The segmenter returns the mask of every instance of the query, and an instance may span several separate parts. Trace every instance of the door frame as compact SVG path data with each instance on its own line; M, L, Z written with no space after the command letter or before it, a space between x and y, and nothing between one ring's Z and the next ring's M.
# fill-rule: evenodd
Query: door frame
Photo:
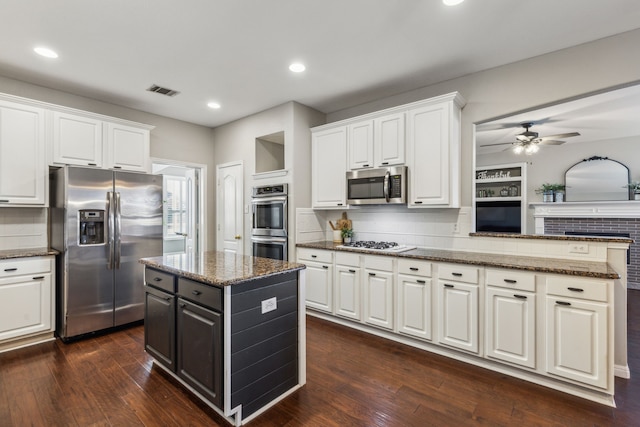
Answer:
M196 222L196 228L198 235L194 243L195 248L194 253L201 255L207 247L207 208L206 204L207 184L207 165L198 163L180 161L176 160L152 157L151 163L195 169L199 177L197 188L197 192L198 208Z

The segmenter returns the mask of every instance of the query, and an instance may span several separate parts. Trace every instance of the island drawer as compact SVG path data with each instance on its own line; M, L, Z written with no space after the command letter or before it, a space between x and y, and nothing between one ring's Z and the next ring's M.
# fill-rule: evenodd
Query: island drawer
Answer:
M606 281L595 280L591 279L589 280L565 277L555 277L551 276L547 278L547 294L582 299L597 301L607 302L608 284Z
M431 276L431 262L420 261L411 259L398 259L398 273L403 274L425 276Z
M504 270L486 269L486 285L518 290L535 292L536 288L535 281L535 274L531 273L519 272L508 270Z
M164 290L171 293L175 293L175 276L147 267L145 269L145 283L150 286Z
M222 311L222 289L184 278L178 278L178 294L186 299L193 301L204 306L218 311Z
M439 265L439 269L438 278L448 280L476 284L478 283L478 268L473 267L469 267L461 265L446 265L442 264L444 265Z
M7 277L51 272L51 263L50 259L43 257L35 257L31 258L17 258L4 260L0 261L0 277Z

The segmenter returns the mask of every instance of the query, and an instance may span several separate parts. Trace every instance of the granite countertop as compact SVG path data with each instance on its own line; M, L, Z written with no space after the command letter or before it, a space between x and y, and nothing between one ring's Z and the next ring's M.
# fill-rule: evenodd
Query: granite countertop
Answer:
M339 251L424 260L472 265L549 273L597 278L608 279L617 279L621 276L605 262L597 262L563 259L518 256L472 252L431 249L418 249L397 253L382 253L378 251L364 251L338 247L341 243L334 243L330 241L317 241L319 242L297 243L297 247Z
M246 256L214 251L207 251L201 257L184 254L166 255L157 257L143 258L139 262L153 268L205 283L217 286L227 286L265 277L305 269L305 265L301 264L258 257Z
M54 249L41 247L42 248L28 248L18 249L4 250L0 250L0 260L20 258L31 257L47 256L52 255L58 255L60 252Z
M509 233L487 232L475 232L473 233L469 233L469 236L474 237L489 237L504 238L541 240L539 239L550 240L581 241L602 242L625 243L633 244L634 240L630 238L622 237L617 237L595 236L590 235L584 236L577 235L551 234L523 234Z

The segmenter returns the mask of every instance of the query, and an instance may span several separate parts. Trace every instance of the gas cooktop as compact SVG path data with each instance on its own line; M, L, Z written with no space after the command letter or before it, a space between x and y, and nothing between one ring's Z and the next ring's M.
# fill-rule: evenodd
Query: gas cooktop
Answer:
M395 243L397 242L387 242L365 241L356 241L351 243L347 243L337 246L343 248L347 248L355 250L370 251L375 251L392 253L408 251L416 248L415 246L411 246Z

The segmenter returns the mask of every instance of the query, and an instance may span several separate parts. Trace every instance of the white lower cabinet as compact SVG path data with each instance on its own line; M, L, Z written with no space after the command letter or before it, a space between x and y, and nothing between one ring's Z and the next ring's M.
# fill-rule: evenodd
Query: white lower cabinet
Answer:
M33 258L19 258L0 261L0 348L8 348L3 342L15 340L25 337L47 332L53 333L54 323L54 302L52 282L53 266L53 257L35 257Z
M597 387L606 388L610 387L609 380L608 359L613 356L608 352L608 304L602 302L588 301L554 295L546 295L547 325L546 337L547 371L552 374Z
M478 285L447 281L438 281L438 288L439 326L439 334L438 341L449 346L475 353L479 352L478 313Z
M432 295L433 289L431 275L431 263L420 261L400 259L398 263L397 298L397 312L398 332L426 340L432 340Z
M505 361L530 368L535 368L536 364L536 314L536 297L534 293L488 287L486 291L486 349L488 357Z
M375 256L364 256L364 263L365 266L363 283L364 289L364 322L379 327L386 329L393 330L394 326L394 283L393 262L391 258Z
M333 285L333 253L330 251L303 249L298 250L298 262L302 263L306 265L306 305L312 308L330 313L333 311L333 295L332 291Z
M360 256L356 254L336 253L336 260L334 290L335 294L335 313L336 315L359 321L362 319L361 306L361 297L362 269L360 266Z

